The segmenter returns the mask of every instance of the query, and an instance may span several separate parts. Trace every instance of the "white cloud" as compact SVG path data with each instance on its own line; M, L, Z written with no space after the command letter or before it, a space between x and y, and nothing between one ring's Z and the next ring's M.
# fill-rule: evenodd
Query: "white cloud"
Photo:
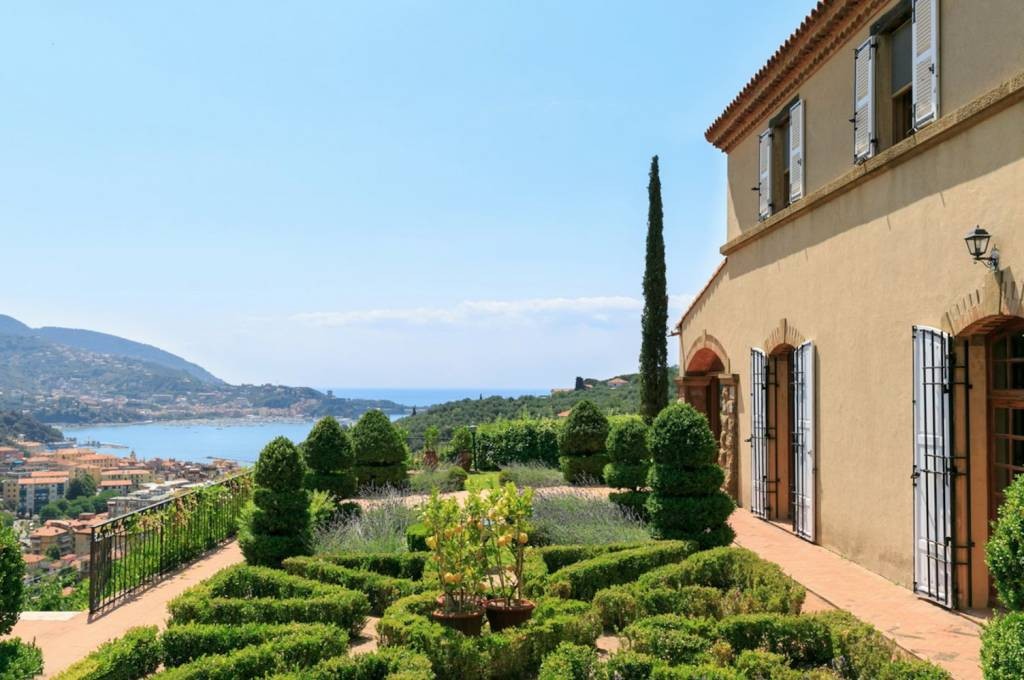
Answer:
M451 325L500 319L518 321L587 319L601 323L610 323L614 318L639 314L643 305L642 300L627 296L596 296L592 297L574 297L533 298L520 300L477 300L463 301L449 307L382 308L362 310L306 312L292 315L290 320L318 327L333 327L395 323ZM670 319L677 315L692 296L684 295L670 297Z

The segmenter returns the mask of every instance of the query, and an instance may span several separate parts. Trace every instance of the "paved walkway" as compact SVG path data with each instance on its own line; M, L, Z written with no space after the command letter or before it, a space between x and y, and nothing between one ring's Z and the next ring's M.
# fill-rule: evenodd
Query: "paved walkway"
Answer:
M236 542L232 541L182 570L172 575L106 614L90 620L84 611L64 620L56 620L30 616L22 618L15 626L11 634L27 641L34 641L42 649L44 664L44 677L50 677L87 655L102 643L120 636L131 627L145 625L164 625L167 603L186 589L211 576L219 570L244 560Z
M908 589L897 585L822 547L808 543L784 529L758 519L742 508L733 513L730 522L737 534L736 543L781 566L783 570L821 600L837 608L845 610L872 624L906 650L945 668L958 680L981 680L980 659L980 626L964 618L918 598Z

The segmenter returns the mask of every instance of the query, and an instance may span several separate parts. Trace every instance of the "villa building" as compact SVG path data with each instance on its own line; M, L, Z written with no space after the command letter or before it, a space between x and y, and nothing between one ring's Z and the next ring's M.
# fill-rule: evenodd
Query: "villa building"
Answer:
M728 155L727 222L722 262L676 326L680 352L679 396L705 412L720 441L720 460L728 470L727 486L748 511L842 555L946 607L986 607L993 597L983 549L1004 487L1024 472L1024 314L1020 298L1024 264L1024 3L1019 0L823 0L705 132L708 140Z

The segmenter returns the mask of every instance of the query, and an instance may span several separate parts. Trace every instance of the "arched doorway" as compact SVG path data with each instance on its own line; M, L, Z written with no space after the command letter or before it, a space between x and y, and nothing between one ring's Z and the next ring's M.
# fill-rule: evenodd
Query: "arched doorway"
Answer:
M691 358L686 368L683 382L684 400L706 415L708 422L717 441L721 439L721 375L725 370L723 360L712 350L706 347L698 350Z
M730 362L720 342L710 334L704 333L690 345L681 374L677 380L678 397L705 414L718 445L718 464L725 470L726 476L723 488L734 500L739 500L737 484L738 476L737 411L737 377L730 372Z

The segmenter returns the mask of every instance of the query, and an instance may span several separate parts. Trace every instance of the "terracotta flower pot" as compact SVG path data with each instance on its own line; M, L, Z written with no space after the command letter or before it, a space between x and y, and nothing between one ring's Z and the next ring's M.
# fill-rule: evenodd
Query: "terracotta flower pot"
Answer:
M528 600L514 601L510 604L505 599L493 599L487 601L486 607L487 617L492 631L496 632L506 628L517 626L528 621L531 617L536 605Z
M467 636L480 636L483 621L484 611L482 608L476 611L466 612L446 612L439 609L432 612L431 616L434 620L442 625L455 629Z

